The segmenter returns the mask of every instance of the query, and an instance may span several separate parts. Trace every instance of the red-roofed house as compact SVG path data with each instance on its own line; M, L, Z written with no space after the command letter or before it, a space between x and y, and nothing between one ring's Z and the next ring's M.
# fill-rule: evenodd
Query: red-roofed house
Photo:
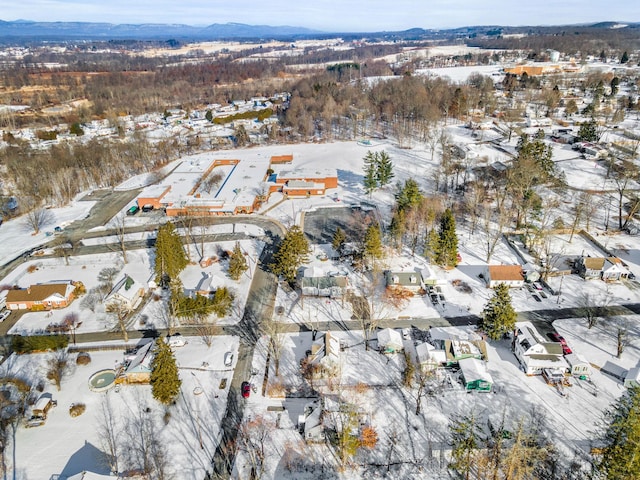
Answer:
M488 272L486 279L489 288L493 288L498 284L503 283L512 288L521 288L524 284L524 277L521 265L490 265L488 268Z

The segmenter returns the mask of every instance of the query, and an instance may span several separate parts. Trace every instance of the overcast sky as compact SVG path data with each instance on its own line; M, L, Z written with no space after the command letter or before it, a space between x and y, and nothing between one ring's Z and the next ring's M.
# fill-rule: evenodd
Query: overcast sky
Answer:
M428 28L447 28L471 25L550 25L605 21L640 22L640 0L632 0L432 0L211 0L2 0L3 6L0 10L0 20L24 19L38 21L82 21L120 23L180 23L194 25L235 22L256 25L288 25L305 27L329 32L356 31L399 30L415 27Z

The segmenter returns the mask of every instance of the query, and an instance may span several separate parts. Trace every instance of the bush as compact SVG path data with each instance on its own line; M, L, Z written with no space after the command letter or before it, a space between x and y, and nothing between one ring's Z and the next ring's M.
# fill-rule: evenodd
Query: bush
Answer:
M67 336L63 335L49 335L19 336L19 335L12 338L12 347L13 351L19 354L62 349L67 347L69 340Z
M87 365L91 363L91 357L89 353L83 352L79 352L76 359L76 364L79 365Z
M81 415L85 412L86 408L86 405L82 403L78 403L76 404L72 404L69 409L69 413L71 417L77 417Z
M33 264L27 268L27 272L29 273L33 273L38 270L38 266Z

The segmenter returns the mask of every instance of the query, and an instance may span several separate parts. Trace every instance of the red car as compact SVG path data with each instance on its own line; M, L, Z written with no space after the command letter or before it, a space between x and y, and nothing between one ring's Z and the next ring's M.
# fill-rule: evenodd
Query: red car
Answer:
M571 349L568 345L566 341L562 336L555 332L552 332L548 334L548 336L553 342L559 343L562 345L563 355L567 355L572 353Z
M245 381L241 385L241 393L243 398L248 398L250 395L251 390L251 386L250 383Z

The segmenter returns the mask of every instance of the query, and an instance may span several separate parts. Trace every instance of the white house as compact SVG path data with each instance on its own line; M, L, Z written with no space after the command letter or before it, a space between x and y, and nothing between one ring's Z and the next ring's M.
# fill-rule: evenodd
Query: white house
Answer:
M526 375L538 375L542 374L543 369L550 369L555 370L559 369L566 370L569 366L563 356L562 344L554 342L547 342L537 331L531 322L517 322L515 328L512 346L513 351Z
M591 367L589 362L585 358L578 354L572 353L565 356L565 359L569 365L571 374L580 377L584 376L589 377L591 374Z
M521 288L524 284L524 277L522 267L519 265L490 265L488 268L486 280L489 288L493 288L499 284L505 284L512 288Z
M128 309L132 309L136 307L138 303L145 293L145 289L144 285L136 281L130 275L125 275L113 288L104 301L105 305L110 305L117 303L124 306Z
M325 438L324 435L324 428L322 424L322 405L320 400L317 399L304 406L303 414L299 416L298 423L299 428L303 434L306 442L311 443L323 443Z
M333 374L337 372L340 366L340 341L332 335L331 332L327 332L323 335L314 341L312 345L311 354L308 360L310 364L319 367L320 372L329 374Z
M427 372L445 365L447 361L446 353L444 350L438 349L426 341L416 346L417 361L422 371Z
M377 336L378 346L380 351L384 353L395 353L399 352L403 350L403 345L402 338L401 334L397 331L390 328L386 328L378 331Z

